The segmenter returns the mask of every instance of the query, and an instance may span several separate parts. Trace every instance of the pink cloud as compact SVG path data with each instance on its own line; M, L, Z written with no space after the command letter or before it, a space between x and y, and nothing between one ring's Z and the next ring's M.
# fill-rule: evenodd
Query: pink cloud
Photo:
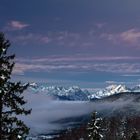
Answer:
M51 38L49 38L49 37L45 35L39 34L28 33L28 34L16 36L17 37L12 37L13 42L18 43L25 45L29 43L32 43L30 44L34 43L39 44L37 43L42 44L49 44L47 43L51 42Z
M102 33L100 36L101 39L105 39L114 43L114 44L118 43L118 42L120 39L118 34L112 33Z
M135 29L131 29L129 30L128 30L124 32L121 33L120 36L122 39L124 41L128 43L137 43L139 41L140 37L140 31Z
M97 22L96 27L100 29L104 27L106 24L107 23L98 23Z
M25 28L31 25L18 21L10 21L7 26L6 29L11 30L20 30Z
M74 69L78 69L79 65L77 68L77 66L72 64L66 65L63 64L59 65L51 64L53 65L48 64L44 65L43 63L41 64L34 63L30 64L22 63L16 63L15 68L14 66L13 74L21 74L19 75L23 74L22 75L26 72L28 71L32 72L30 71L35 72L47 72L57 70L68 69L66 70L70 69L70 70Z
M29 72L27 71L34 72L51 72L60 70L79 71L87 72L88 71L98 71L103 72L120 73L122 74L127 73L132 74L139 73L140 71L140 64L138 63L131 64L129 63L119 63L121 64L115 63L103 63L105 62L99 63L87 63L83 65L83 63L80 64L78 63L73 64L73 63L64 64L60 62L59 64L49 64L39 63L33 62L32 64L22 63L16 63L14 71L15 74L24 74L24 72Z
M17 36L13 36L9 37L13 42L22 44L23 45L31 44L35 43L40 45L41 44L47 44L51 42L56 43L58 45L65 46L63 45L70 47L76 46L79 42L80 38L80 34L76 33L74 33L65 31L63 32L55 33L51 32L44 34L35 33L31 33L21 34ZM88 43L88 44L85 45L93 45Z
M52 40L46 36L42 36L41 38L40 36L40 41L41 41L47 44L48 43Z
M29 59L30 60L26 59L19 59L16 61L21 62L29 62L27 61L34 62L42 63L45 62L52 62L50 63L57 62L66 62L66 63L70 62L74 63L72 62L78 62L80 61L85 62L89 62L87 61L91 62L104 61L102 62L118 61L133 61L140 60L140 57L123 56L100 56L94 57L96 56L79 55L74 55L76 56L51 56L43 58L39 58Z
M137 46L140 44L140 40L139 42L140 38L140 30L133 28L128 30L127 30L123 32L115 33L102 33L100 36L100 38L103 38L116 44L116 43L119 44L117 43L122 43L129 44Z
M96 71L105 72L120 73L124 74L125 73L135 74L140 72L140 64L138 63L129 63L128 61L124 62L117 63L117 61L110 63L110 61L115 60L131 60L140 59L140 58L136 57L137 58L129 57L107 57L100 58L94 57L83 57L75 58L74 56L72 57L57 57L40 58L22 59L18 59L16 60L17 62L14 71L14 73L21 74L28 71L33 72L50 72L59 70L81 71L85 72L90 71ZM100 62L101 63L97 62L98 59ZM78 62L81 61L80 63ZM95 61L93 61L94 59ZM86 60L86 64L85 62Z

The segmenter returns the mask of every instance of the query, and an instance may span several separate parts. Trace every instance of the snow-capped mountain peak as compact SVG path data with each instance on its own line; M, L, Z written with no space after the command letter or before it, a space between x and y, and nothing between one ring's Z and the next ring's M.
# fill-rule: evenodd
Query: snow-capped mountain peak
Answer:
M77 86L67 87L58 86L54 86L40 85L42 86L35 85L34 87L34 84L30 86L30 89L35 93L44 93L49 96L53 96L54 98L66 100L88 100L88 98L89 92L87 90L83 90Z
M123 92L129 92L129 89L124 85L111 85L107 87L106 86L106 90L110 92L111 94Z
M33 84L30 84L30 88L33 92L34 93L44 93L49 96L51 96L58 99L69 100L80 100L84 101L93 99L97 98L101 98L105 97L119 93L130 92L140 92L140 85L138 85L132 88L129 88L124 85L111 85L103 89L95 90L96 89L91 90L85 89L81 89L80 87L76 86L69 87L57 86L48 86L47 84L41 85L39 87L39 85L35 83L31 83Z
M91 99L92 99L96 97L97 99L97 97L100 98L106 97L114 94L126 92L130 92L130 90L124 85L111 85L109 86L104 89L102 89L96 92L94 96L92 94Z

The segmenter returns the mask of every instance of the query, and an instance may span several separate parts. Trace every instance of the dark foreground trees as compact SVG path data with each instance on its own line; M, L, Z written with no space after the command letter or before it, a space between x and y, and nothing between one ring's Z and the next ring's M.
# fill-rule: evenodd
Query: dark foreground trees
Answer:
M18 119L17 115L26 115L30 114L31 110L27 110L24 108L24 104L26 103L22 94L25 89L27 89L28 85L29 84L25 84L23 85L19 82L12 82L11 79L11 75L14 65L14 61L15 55L7 55L9 46L10 48L10 42L7 40L5 38L3 33L0 33L0 140L24 139L28 133L29 132L29 128L24 124L24 122L19 119Z
M103 137L101 133L101 127L102 119L101 118L97 118L96 113L97 112L93 112L92 117L91 115L91 120L88 124L88 128L87 126L89 140L101 140Z
M80 127L70 129L67 131L61 133L60 136L57 137L52 140L89 140L93 139L94 140L98 139L107 140L140 140L140 116L136 116L122 117L118 115L116 116L110 116L108 119L107 115L105 118L99 119L96 117L97 115L93 113L93 115L90 120L88 125L86 124L84 124ZM100 135L102 137L97 137ZM90 133L90 138L89 136ZM95 136L96 134L96 138ZM99 121L96 121L97 120Z

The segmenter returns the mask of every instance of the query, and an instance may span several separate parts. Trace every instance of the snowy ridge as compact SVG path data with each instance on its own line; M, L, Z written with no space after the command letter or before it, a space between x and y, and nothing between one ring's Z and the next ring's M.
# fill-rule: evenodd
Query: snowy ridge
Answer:
M98 98L98 99L112 95L119 93L130 92L140 92L140 85L138 85L132 88L129 88L124 85L111 85L107 87L104 89L99 89L97 90L93 89L87 90L89 89L82 89L77 86L68 87L68 88L61 86L55 86L39 85L35 83L31 83L33 84L30 84L30 90L34 93L44 93L49 96L54 97L56 99L65 100L69 100L78 101L76 100L82 101L86 101Z
M96 93L90 95L92 96L88 97L91 99L96 98L100 98L109 96L114 94L128 92L132 92L132 90L128 88L124 85L111 85L102 90L97 91Z
M44 93L49 96L52 96L57 99L70 100L78 101L77 100L83 101L88 100L88 96L91 94L86 90L83 90L81 89L77 86L73 86L68 88L60 86L51 86L43 85L39 86L36 84L32 84L34 85L30 85L30 89L35 93Z

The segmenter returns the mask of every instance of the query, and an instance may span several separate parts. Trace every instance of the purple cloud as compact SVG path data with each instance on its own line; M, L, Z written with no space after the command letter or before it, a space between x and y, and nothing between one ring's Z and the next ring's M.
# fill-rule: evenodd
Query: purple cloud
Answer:
M140 42L139 39L140 41L140 31L139 29L131 28L133 29L129 29L125 31L117 33L102 33L100 36L100 38L103 38L116 44L121 43L125 43L127 45L132 44L130 45L139 46Z
M70 57L58 57L54 56L54 57L47 58L43 58L25 59L17 59L17 62L15 66L14 73L20 74L24 74L24 72L51 72L60 70L65 71L71 71L84 72L93 71L106 72L128 74L135 74L140 72L140 64L135 62L136 63L129 63L128 60L139 60L140 58L138 57L99 57L87 57L87 58L83 56L84 57L74 57L76 56ZM122 63L122 60L126 60L124 61ZM119 64L118 62L119 59Z
M47 44L52 41L51 40L47 35L38 34L28 33L29 34L22 35L11 37L9 38L13 38L12 39L14 43L19 43L23 45L25 45L31 43L31 44L34 43L39 44L37 43L42 44Z
M120 60L121 61L125 61L123 60L127 61L140 60L140 57L126 56L96 56L82 55L66 56L60 55L56 56L58 55L53 55L48 57L42 58L38 58L30 59L30 62L41 62L39 63L48 62L52 62L50 63L55 62L77 62L84 61L82 62L90 61L94 62L99 61L108 61L108 62ZM21 58L20 60L20 58L16 60L19 62L29 62L29 59L25 59Z
M140 36L140 31L135 29L132 29L128 30L124 32L121 33L120 36L122 39L124 41L128 43L130 43L135 44L139 42Z
M107 23L97 23L95 24L98 29L99 29L103 28L106 24Z
M10 31L17 30L21 30L30 26L29 24L25 23L24 23L20 21L12 20L14 21L11 21L7 24L6 29L6 30Z

